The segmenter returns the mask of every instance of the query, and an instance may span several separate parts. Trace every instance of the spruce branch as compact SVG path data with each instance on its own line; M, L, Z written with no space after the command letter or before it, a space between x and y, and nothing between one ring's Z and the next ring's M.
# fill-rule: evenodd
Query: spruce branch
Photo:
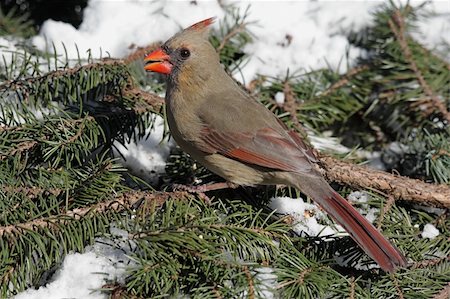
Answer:
M414 59L412 52L408 44L408 40L405 31L405 22L401 10L396 9L391 17L388 21L389 26L400 45L402 51L405 59L408 62L425 94L430 98L428 99L418 101L424 103L427 101L432 101L432 107L436 108L443 117L450 123L450 113L447 109L444 102L437 97L435 93L430 86L426 81L422 73Z
M394 284L395 288L397 294L399 299L404 299L404 295L402 290L399 284L399 282L397 278L397 277L394 276L396 275L391 274L391 278Z
M287 112L289 113L291 120L294 125L294 129L298 132L304 137L308 135L307 134L300 122L297 116L297 110L299 105L300 105L296 100L295 94L292 89L290 85L288 80L286 80L283 85L283 92L285 97L285 101L283 104L283 109Z
M376 226L378 230L382 230L381 229L383 222L385 216L391 208L395 201L395 199L391 194L390 196L389 194L388 199L379 216L376 223Z
M113 199L105 201L92 205L81 208L77 208L55 216L36 219L27 222L4 226L0 227L0 236L15 234L20 234L27 231L32 231L49 227L57 227L64 224L69 221L78 220L86 216L91 213L96 214L108 211L119 211L125 209L132 209L134 206L142 201L146 204L149 205L161 206L168 198L185 198L190 196L185 192L172 192L154 193L143 191L129 191L118 195Z
M232 28L232 30L225 35L219 45L218 47L217 45L216 51L220 53L230 40L238 34L245 30L245 29L247 25L246 23L242 21L242 22Z
M124 64L122 60L106 58L98 62L95 62L76 67L59 70L51 71L42 75L38 76L21 79L7 80L0 84L0 91L11 90L20 90L24 87L34 84L38 82L48 82L55 78L67 76L76 74L82 71L86 72L90 70L97 69L100 67L109 66L123 66Z
M321 157L320 160L326 170L324 174L328 179L354 188L362 188L377 191L383 194L392 196L398 200L414 201L422 204L440 207L450 207L450 186L442 184L430 184L420 180L412 179L380 171L357 165L330 157Z
M328 96L332 93L338 90L351 82L350 79L354 76L358 75L362 72L367 71L371 68L368 64L362 64L364 65L359 65L347 71L339 80L335 82L327 89L319 94L319 97L323 97Z
M123 61L125 64L129 64L136 61L142 61L146 54L155 50L162 44L160 43L153 43L149 45L144 47L139 47L137 48L131 53L124 58L123 57Z
M165 102L164 98L163 98L152 93L144 92L140 88L132 86L127 86L122 92L123 97L128 100L133 102L136 104L134 109L136 113L140 114L148 112L157 112L161 113L161 110ZM147 105L143 105L139 102L143 102Z

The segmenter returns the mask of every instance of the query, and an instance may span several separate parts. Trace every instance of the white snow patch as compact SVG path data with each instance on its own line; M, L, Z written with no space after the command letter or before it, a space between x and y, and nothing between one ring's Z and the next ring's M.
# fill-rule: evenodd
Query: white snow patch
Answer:
M366 203L370 200L370 196L371 195L366 192L362 191L354 191L349 194L348 197L349 202L357 203L361 203L360 208L357 208L358 212L364 216L370 223L374 223L379 213L379 210L376 208L370 208L368 204Z
M267 299L276 298L274 292L275 288L277 284L277 277L274 273L273 269L269 267L261 267L263 268L258 268L254 271L256 272L255 279L259 281L260 285L260 292L258 292L258 297Z
M110 231L111 235L115 237L115 241L105 238L97 238L95 243L91 246L87 246L85 253L72 253L67 255L64 260L60 269L56 271L51 280L48 284L37 289L29 289L21 293L14 297L16 299L58 299L63 298L104 299L108 298L107 294L99 292L103 285L109 282L116 282L123 283L126 275L126 269L134 263L127 255L135 248L135 244L127 238L129 233L111 224Z
M432 224L426 224L423 229L422 234L421 234L423 238L433 239L437 237L440 233L438 229Z
M317 236L326 236L337 235L341 236L346 234L344 229L339 225L324 225L319 223L318 220L326 219L325 215L316 205L307 203L300 198L295 199L287 197L277 197L271 199L270 207L278 213L282 214L291 215L294 219L294 231L300 235Z
M354 191L348 195L348 199L350 202L359 203L367 203L368 200L370 195L368 193L359 191Z
M322 132L320 136L316 135L312 130L307 129L308 137L310 141L312 146L316 149L320 151L327 151L340 154L345 154L350 153L351 149L345 146L340 143L340 138L334 137L331 134L333 133L330 131L326 131Z
M285 100L285 96L283 92L277 92L274 97L277 104L281 105L284 104Z
M14 54L17 50L16 45L17 39L12 37L0 37L0 68L4 68L5 66L5 61L8 66L11 62L12 58Z
M250 60L242 71L244 83L248 83L254 78L255 74L260 74L272 76L285 75L288 69L292 72L301 69L306 70L331 67L342 72L347 69L347 64L351 65L361 52L359 48L354 47L349 44L345 33L347 29L352 28L356 30L371 22L372 18L369 12L380 2L345 2L337 1L329 2L307 1L239 1L239 5L242 9L250 4L250 20L257 20L257 25L251 27L251 31L255 34L256 38L255 42L246 46L244 50L249 54Z
M249 83L258 74L273 76L284 75L288 71L306 70L330 67L344 73L361 53L361 49L350 45L346 35L350 29L357 30L372 22L371 13L382 1L228 1L243 11L250 5L250 15L247 21L258 21L249 27L256 38L254 42L246 46L244 51L249 54L249 61L236 77L240 82ZM201 20L212 16L223 17L224 11L217 1L198 1L194 3L187 1L113 1L90 0L85 10L83 22L78 29L66 23L49 20L42 25L40 33L33 40L34 45L40 50L52 50L53 43L59 53L64 53L63 44L66 45L69 58L77 58L76 44L82 57L87 58L89 48L94 57L110 55L114 57L122 57L131 52L130 45L145 46L157 41L164 41L183 28ZM422 33L417 37L431 47L449 39L447 32L450 25L448 14L449 7L442 2L431 3L431 8L439 12L439 15L419 24L419 29ZM413 5L421 2L412 0Z
M105 257L99 256L93 252L87 252L82 254L77 253L70 254L65 257L61 270L60 268L55 275L54 280L45 286L38 289L29 289L14 297L16 299L23 299L27 298L40 299L80 298L89 299L94 299L107 298L106 294L101 294L98 290L106 283L106 279L110 280L114 280L119 276L123 275L125 269L117 269L109 259Z
M151 183L156 183L159 176L164 173L165 169L166 161L170 153L171 146L173 145L173 142L162 140L164 131L164 120L159 116L155 115L155 122L153 128L147 129L146 134L147 137L141 139L136 142L133 140L124 146L117 141L113 144L117 149L114 150L114 154L122 159L122 164L128 168L132 173L142 178ZM125 161L120 155L117 150L125 157Z
M450 62L450 54L448 50L448 45L450 45L450 5L448 1L442 0L436 1L428 1L427 8L434 13L425 19L421 19L417 24L418 26L418 30L412 32L412 36L418 40L429 49L436 50L443 55L446 60Z
M181 29L201 20L213 16L222 17L224 13L217 1L196 1L198 4L193 4L188 1L113 1L91 0L83 12L83 21L78 29L69 24L52 20L48 20L42 25L40 33L33 40L34 45L39 49L52 51L52 42L55 46L58 53L64 53L63 43L66 47L69 58L77 59L77 53L75 43L78 47L80 56L84 59L88 57L88 49L91 49L93 57L97 57L110 55L114 57L122 57L129 53L131 45L145 46L153 42L166 40Z

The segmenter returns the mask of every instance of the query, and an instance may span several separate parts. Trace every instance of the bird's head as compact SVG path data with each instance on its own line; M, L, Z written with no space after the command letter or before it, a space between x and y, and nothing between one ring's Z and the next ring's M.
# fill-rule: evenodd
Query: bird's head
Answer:
M169 77L174 78L178 77L182 72L184 77L188 77L192 78L193 76L208 77L208 71L214 63L219 64L219 58L217 53L208 40L209 27L213 23L215 18L208 18L189 27L178 33L165 42L160 48L147 55L144 60L145 64L144 70L148 71L161 73L169 75Z

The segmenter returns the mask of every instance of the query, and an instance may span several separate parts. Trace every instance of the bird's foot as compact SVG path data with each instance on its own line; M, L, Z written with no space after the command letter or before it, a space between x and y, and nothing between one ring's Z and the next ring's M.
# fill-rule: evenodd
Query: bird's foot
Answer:
M225 189L230 189L228 188L234 189L238 187L239 186L230 182L223 182L219 183L206 184L195 186L191 186L180 184L173 184L173 187L174 191L185 191L191 193L197 194L198 195L200 199L204 200L206 203L211 204L211 199L204 193L206 192Z

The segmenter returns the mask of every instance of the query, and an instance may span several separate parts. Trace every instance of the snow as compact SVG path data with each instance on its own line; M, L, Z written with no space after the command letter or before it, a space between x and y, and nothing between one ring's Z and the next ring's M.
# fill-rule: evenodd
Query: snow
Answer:
M361 50L349 44L345 34L352 28L356 30L371 22L370 12L383 1L322 1L288 1L284 2L272 1L232 1L242 12L250 5L249 21L258 21L249 27L256 38L254 42L244 48L250 58L242 72L235 77L244 83L249 83L258 74L273 76L285 74L288 70L292 71L316 69L329 66L342 72L354 63ZM181 29L203 19L213 16L220 18L225 14L218 1L170 1L113 1L91 0L84 11L84 19L79 29L74 28L71 24L49 20L42 25L41 33L32 40L38 49L51 51L54 44L58 52L63 53L65 44L69 58L77 59L78 55L75 44L78 46L80 57L87 57L89 48L94 57L109 55L113 57L122 57L129 53L131 45L145 46L156 41L164 41ZM450 37L445 34L450 25L448 18L449 7L443 2L439 1L431 3L430 7L443 12L437 17L432 18L432 22L421 23L419 29L427 45L431 46L443 40L450 42ZM436 30L437 25L442 31Z
M426 224L423 229L422 234L421 234L423 238L433 239L437 237L440 233L438 229L432 224Z
M249 21L258 20L250 28L256 40L244 49L249 55L250 59L243 70L236 78L247 84L258 74L270 76L285 75L287 71L307 70L330 66L342 72L354 63L361 50L350 45L347 41L345 31L351 28L355 30L371 23L370 12L383 1L241 1L233 3L243 11L250 5ZM64 53L63 43L66 47L69 58L87 57L89 48L94 57L106 56L123 57L131 52L130 45L145 46L156 41L164 41L181 29L205 18L217 16L219 20L225 15L218 1L186 1L116 1L90 0L83 14L85 19L78 29L66 23L49 20L44 23L39 34L31 40L38 49L52 51L53 43L59 53ZM121 260L127 260L115 250L108 250L98 245L86 248L85 254L75 253L67 255L61 268L50 283L36 290L28 290L15 297L24 299L33 298L106 298L107 296L96 291L109 280L122 280L125 274ZM126 159L123 163L149 182L155 182L157 175L163 172L171 144L166 142L160 144L163 130L162 120L157 118L157 124L149 138L123 146L115 144ZM294 219L296 233L315 236L342 234L343 229L338 226L320 224L326 217L317 207L302 200L283 197L272 199L270 206L279 213L291 215ZM449 43L450 7L447 1L435 1L430 4L430 9L434 9L440 13L428 21L420 24L415 36L429 47L440 49L443 41ZM320 148L340 149L342 153L349 152L347 148L339 146L338 139L312 137L312 143ZM1 37L0 42L1 54L8 58L9 50L15 50L14 41ZM426 224L422 234L423 238L435 238L440 232L431 224ZM367 202L368 194L353 192L349 197L351 201ZM372 223L378 211L363 206L361 210ZM265 276L270 286L276 281L268 268L257 275ZM112 228L110 232L126 239L127 233ZM280 104L284 102L284 94L275 94L275 100ZM413 4L422 3L414 0Z
M293 1L280 3L275 1L260 1L251 3L249 19L257 20L257 25L250 28L257 38L256 42L247 46L244 50L250 54L251 60L242 71L243 75L243 81L248 83L257 74L276 76L286 74L288 68L292 72L301 69L308 70L331 66L335 70L346 71L347 62L351 64L361 51L348 43L345 33L345 29L352 28L359 28L370 20L370 10L379 3L373 2L352 2L352 5L346 5L341 2ZM346 56L347 51L349 56L348 62Z
M370 194L364 191L353 191L348 195L348 199L350 203L358 203L362 204L361 208L357 208L358 212L362 214L369 222L374 223L379 212L380 211L376 208L370 208L368 204L367 203L370 199Z
M197 5L190 4L189 1L114 1L90 0L83 13L83 21L78 29L69 24L52 20L48 20L43 24L39 35L34 38L33 42L36 47L43 50L52 50L54 44L58 52L64 53L63 43L66 46L69 58L76 59L78 54L74 44L78 46L80 56L86 58L88 54L87 50L91 48L93 57L108 55L115 57L122 57L130 52L129 45L145 46L153 42L165 40L182 28L190 25L202 19L212 16L222 17L224 13L217 1L199 1Z
M258 293L259 297L259 298L263 298L268 299L276 298L272 290L275 289L277 282L277 277L274 273L273 269L269 267L262 267L257 269L254 277L260 284L260 290L262 290Z
M285 100L285 96L283 92L277 92L275 95L275 99L276 103L280 105L284 104Z
M114 155L121 158L121 163L129 169L135 175L143 179L152 184L157 183L159 176L165 172L166 161L174 144L171 141L163 140L164 128L164 121L159 115L154 115L154 127L146 130L146 137L136 141L132 140L127 144L123 145L116 141L114 144L115 149L114 151Z
M11 63L11 60L14 54L12 54L18 50L15 45L16 43L12 38L2 37L4 36L0 37L0 44L1 56L3 56L0 60L0 68L3 68L5 65L5 60L7 64Z
M319 223L319 220L326 219L325 214L314 204L307 203L300 198L295 199L287 197L277 197L271 199L270 206L273 209L278 213L292 216L294 221L293 230L301 236L321 236L344 235L345 233L344 229L339 225L324 225Z
M450 53L448 50L448 46L450 43L450 5L448 1L434 1L431 5L435 12L434 14L429 15L426 20L420 20L418 23L419 30L412 33L413 37L421 41L427 48L436 50L448 61L450 61Z
M332 136L332 131L327 131L321 132L320 136L318 135L312 130L305 128L307 132L308 138L311 143L313 147L321 152L327 152L327 151L339 154L348 154L352 150L340 143L340 139Z
M122 275L118 269L112 264L109 258L100 256L94 252L87 252L82 254L78 253L68 254L65 258L61 268L55 274L54 280L44 287L37 289L29 289L14 297L16 299L42 299L79 298L99 299L108 297L98 291L105 283L105 279L109 279L114 280L117 275Z
M16 299L53 299L68 298L99 299L108 298L105 293L101 293L100 290L106 283L112 282L118 282L123 283L126 273L126 269L133 263L127 255L134 249L134 243L130 242L127 232L118 228L114 225L111 225L110 230L111 237L115 238L114 243L111 239L105 238L97 238L95 244L87 247L85 253L72 253L67 255L64 260L60 269L57 270L48 284L37 289L29 289L14 297Z

